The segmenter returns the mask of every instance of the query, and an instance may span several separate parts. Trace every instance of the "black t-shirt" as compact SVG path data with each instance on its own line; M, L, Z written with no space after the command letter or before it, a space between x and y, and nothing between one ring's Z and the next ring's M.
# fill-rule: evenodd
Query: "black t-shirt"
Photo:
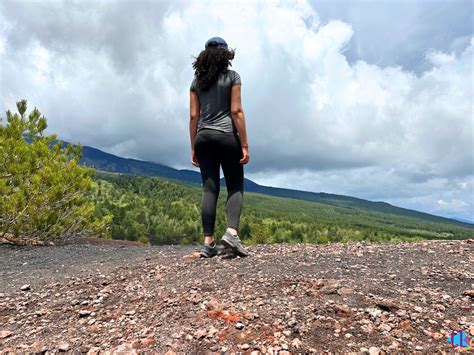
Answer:
M199 88L197 84L197 77L195 76L189 89L196 92L200 103L200 116L197 129L198 132L204 128L216 129L225 132L232 132L236 133L237 131L232 119L230 110L231 100L231 89L233 85L241 85L241 80L240 76L235 70L225 69L220 73L216 82L209 87L209 89L204 91Z

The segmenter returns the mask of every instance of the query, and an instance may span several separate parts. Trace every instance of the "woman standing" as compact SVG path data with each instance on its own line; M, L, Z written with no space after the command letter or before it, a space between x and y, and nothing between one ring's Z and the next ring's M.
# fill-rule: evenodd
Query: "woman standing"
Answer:
M226 41L219 37L213 37L206 42L205 48L196 59L193 64L195 75L190 87L190 115L191 163L195 166L200 168L203 186L203 192L201 204L201 215L204 232L204 242L200 252L201 257L212 257L218 254L218 248L214 239L214 231L216 215L217 202L220 189L220 165L223 171L228 193L225 209L228 227L221 239L221 244L240 256L248 256L249 254L242 244L238 232L243 199L244 175L243 165L248 163L249 159L248 144L244 114L241 102L241 79L237 72L228 68L235 54L234 50L229 50Z

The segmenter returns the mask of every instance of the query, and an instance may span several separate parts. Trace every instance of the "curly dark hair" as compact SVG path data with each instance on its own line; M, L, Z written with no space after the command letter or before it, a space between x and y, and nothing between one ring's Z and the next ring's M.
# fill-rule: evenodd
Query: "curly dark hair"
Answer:
M197 81L197 86L204 91L208 89L217 79L220 72L232 65L231 62L235 55L235 50L215 47L208 47L207 49L203 50L195 60L192 65L198 80Z

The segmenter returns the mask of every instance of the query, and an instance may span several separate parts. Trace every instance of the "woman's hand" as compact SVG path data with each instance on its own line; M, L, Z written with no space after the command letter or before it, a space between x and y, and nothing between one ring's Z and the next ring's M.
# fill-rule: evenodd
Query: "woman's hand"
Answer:
M192 150L191 155L191 162L194 166L199 167L199 163L196 157L195 152L196 151Z
M242 156L243 156L241 160L240 159L240 163L245 164L247 164L249 160L250 156L249 154L248 147L242 147Z

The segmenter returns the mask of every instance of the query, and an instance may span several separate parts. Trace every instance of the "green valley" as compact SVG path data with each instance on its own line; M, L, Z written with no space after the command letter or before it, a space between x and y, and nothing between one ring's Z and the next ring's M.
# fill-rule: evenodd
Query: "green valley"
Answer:
M437 217L436 219L420 217L415 210L413 215L396 214L376 210L352 203L348 203L346 199L337 199L314 201L280 197L244 191L244 205L241 218L240 235L246 244L272 243L286 242L293 243L315 243L365 241L416 241L424 239L466 239L474 236L474 226L467 224ZM200 243L202 239L200 212L201 190L200 184L157 177L151 177L96 171L94 187L87 197L97 205L96 212L98 218L107 215L113 215L111 238L133 240L154 244ZM219 238L226 228L225 203L227 194L225 187L221 187L216 222L216 237Z

